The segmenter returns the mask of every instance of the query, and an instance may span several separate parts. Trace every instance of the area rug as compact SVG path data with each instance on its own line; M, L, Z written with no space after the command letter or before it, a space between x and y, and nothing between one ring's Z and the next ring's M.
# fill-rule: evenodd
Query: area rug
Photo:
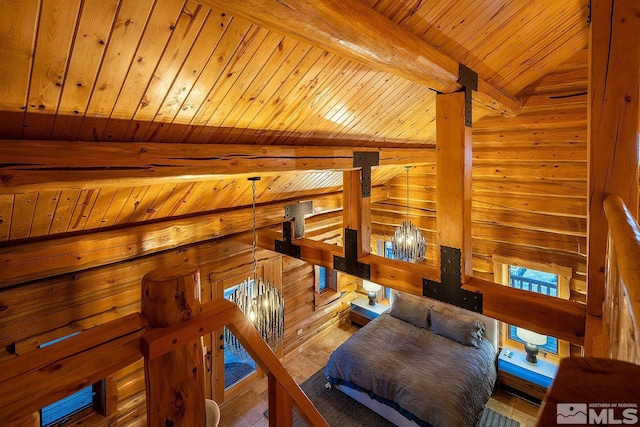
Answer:
M301 387L331 427L394 427L394 425L368 408L336 389L324 387L327 382L322 369L301 384ZM488 408L485 408L481 418L476 427L520 427L519 423ZM303 427L307 424L294 412L294 427Z
M229 363L224 363L224 370L225 388L228 388L234 385L256 371L256 367L246 363L236 362Z

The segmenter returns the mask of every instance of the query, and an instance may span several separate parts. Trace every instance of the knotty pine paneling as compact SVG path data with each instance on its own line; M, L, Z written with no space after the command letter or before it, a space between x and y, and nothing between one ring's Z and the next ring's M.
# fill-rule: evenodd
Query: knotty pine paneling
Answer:
M588 1L575 2L570 5L549 1L526 4L503 1L464 1L453 3L442 0L418 4L406 0L398 1L388 0L378 1L362 0L367 4L385 16L476 71L487 80L500 86L504 85L513 93L517 93L557 66L587 44L586 31L587 27Z
M161 110L163 102L169 106L180 106L178 100L186 97L189 80L197 79L199 71L212 53L207 49L203 49L204 39L214 44L226 30L230 17L225 17L197 4L189 0L178 14L175 10L175 6L181 6L176 2L171 2L171 6L161 13L172 13L157 24L146 29L135 55L137 60L133 62L125 80L122 92L116 101L110 117L101 136L106 140L120 141L130 129L133 120L140 122L149 122L157 116L164 122L173 119L168 108L163 112ZM198 45L193 47L202 51L202 55L189 55L189 49L184 49L197 41ZM137 136L144 137L147 128L136 129ZM191 58L189 63L183 63L187 57ZM172 88L166 87L173 80ZM185 76L186 70L190 70L189 76ZM179 75L181 68L184 72Z
M47 236L50 232L59 199L61 196L61 192L51 191L43 191L38 194L38 200L36 205L32 224L30 230L30 237L34 237ZM57 222L59 225L59 220Z
M81 4L79 0L67 2L43 1L41 5L40 16L33 64L30 75L30 81L21 139L45 139L49 137L58 105L67 69L74 32L78 18Z
M100 137L105 121L96 121L100 118L108 118L119 95L123 82L132 63L137 46L148 22L153 23L155 0L144 0L137 2L125 1L121 3L109 37L101 66L93 81L86 82L94 87L88 105L78 113L84 116L79 127L77 138L81 140L93 140ZM164 25L167 32L172 22L168 22ZM168 4L161 0L158 2L166 8ZM149 27L155 28L156 24ZM53 139L59 139L55 135ZM160 35L158 41L162 40Z
M434 90L344 59L310 45L283 36L224 12L203 6L194 0L91 0L60 3L55 0L8 1L3 16L2 39L0 92L5 95L0 103L0 137L64 140L255 143L260 144L320 144L337 140L350 145L367 144L388 145L432 142L435 134ZM482 78L514 96L587 45L587 0L564 4L547 0L533 4L462 1L454 5L441 1L419 4L384 0L368 5L441 51L478 72ZM556 73L547 76L525 95L534 103L534 97L552 89L566 91L583 82L586 74L573 60ZM537 127L572 123L579 126L579 109L557 118L538 112ZM498 118L485 122L487 126L507 126ZM473 113L476 123L486 112L479 110ZM510 120L512 129L526 125Z
M238 207L250 206L252 202L251 182L244 178L231 177L219 180L157 184L148 186L128 187L109 187L81 190L49 191L0 196L0 245L19 240L66 235L64 234L133 224ZM309 201L313 195L341 192L343 172L321 171L304 173L291 173L264 177L256 183L257 204L269 203L282 200L309 197ZM385 166L372 169L372 181L374 185L379 185L402 173L405 169L395 166Z
M2 126L2 133L8 138L19 139L22 131L22 121L24 114L23 108L27 103L28 90L34 50L35 32L38 26L39 10L41 6L39 0L13 0L3 2L3 12L0 16L0 38L7 47L0 49L0 67L2 71L0 75L0 110L7 111Z
M30 193L28 194L16 194L13 199L14 206L12 210L10 221L10 229L9 240L19 240L28 238L34 218L34 214L38 198L38 194Z
M14 195L10 194L11 195L0 195L0 245L5 244L9 240L11 221L14 205Z
M106 1L92 0L83 2L79 17L78 25L73 42L73 49L70 56L65 81L57 110L58 115L53 125L52 132L63 138L68 137L74 138L77 131L66 118L72 118L77 116L79 112L85 110L92 92L91 82L95 81L96 76L105 52L109 35L113 26L119 2L112 0Z

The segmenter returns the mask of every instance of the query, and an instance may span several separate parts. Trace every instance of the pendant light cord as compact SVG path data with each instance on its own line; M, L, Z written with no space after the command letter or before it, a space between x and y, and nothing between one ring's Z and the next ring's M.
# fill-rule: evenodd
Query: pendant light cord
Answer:
M252 198L253 220L253 274L254 286L258 284L256 282L257 280L257 256L256 252L257 238L257 234L256 227L257 229L256 218L256 179L252 179Z
M406 208L407 221L409 221L409 172L410 166L407 166L405 167L406 171L406 195L407 199Z

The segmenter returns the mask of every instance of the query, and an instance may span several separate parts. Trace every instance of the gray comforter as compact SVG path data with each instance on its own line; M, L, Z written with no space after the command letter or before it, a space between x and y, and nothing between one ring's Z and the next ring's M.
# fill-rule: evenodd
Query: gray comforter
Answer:
M333 352L325 369L325 375L330 378L350 382L385 399L395 402L402 408L436 427L449 427L474 426L491 394L496 378L495 351L490 343L483 339L479 347L466 346L391 316L385 313L358 331Z

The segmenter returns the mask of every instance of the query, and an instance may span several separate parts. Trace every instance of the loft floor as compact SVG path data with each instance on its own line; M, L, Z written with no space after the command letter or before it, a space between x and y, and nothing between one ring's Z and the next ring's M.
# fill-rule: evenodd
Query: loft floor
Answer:
M268 421L263 415L268 407L267 379L263 378L255 383L244 392L230 399L222 405L220 427L268 427ZM325 365L332 351L348 338L356 329L351 326L334 330L322 340L311 345L284 365L299 385ZM519 422L522 427L534 427L538 408L539 407L508 393L496 387L492 396L486 406Z

